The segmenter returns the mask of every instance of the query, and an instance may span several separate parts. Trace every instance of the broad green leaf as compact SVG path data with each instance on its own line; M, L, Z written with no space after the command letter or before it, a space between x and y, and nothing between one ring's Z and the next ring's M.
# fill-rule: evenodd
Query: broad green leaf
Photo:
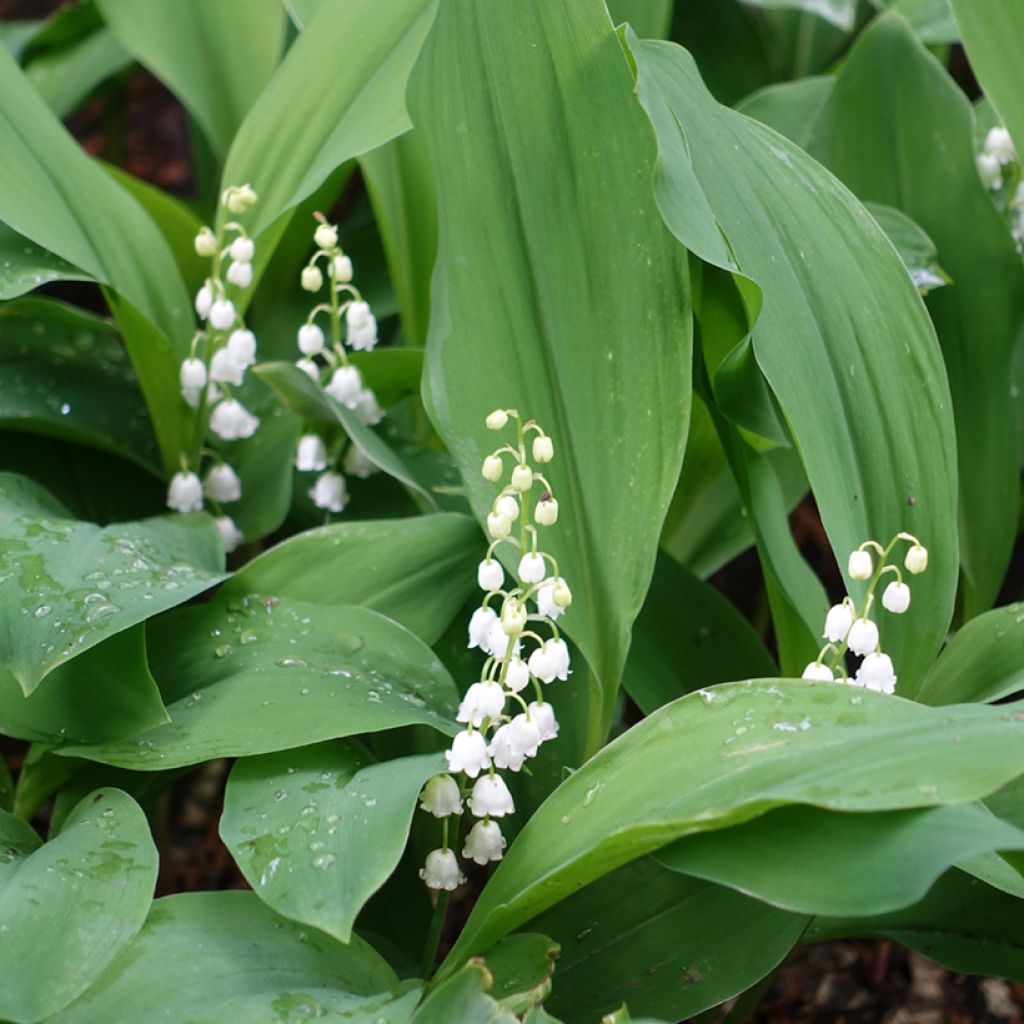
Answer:
M14 785L9 768L4 758L0 758L0 810L9 811L13 810L14 794Z
M122 344L110 322L48 299L25 299L0 305L0 367L5 385L0 393L0 426L64 438L109 450L149 469L159 466L159 455L144 400Z
M868 202L864 204L895 247L920 294L925 295L936 288L953 283L939 263L935 244L922 228L898 209L878 203Z
M750 4L768 9L776 8L793 9L822 18L844 31L848 31L853 28L857 4L857 0L745 0Z
M973 705L934 709L841 684L812 684L802 680L757 680L722 685L690 695L660 709L603 749L562 784L520 832L480 897L462 935L442 968L446 971L590 881L628 861L691 833L739 824L777 806L794 803L845 811L875 811L934 806L979 799L1024 771L1024 717L1005 709Z
M551 1012L571 1022L595 1021L627 1000L631 1011L675 1021L688 1018L743 991L777 966L798 940L808 920L804 916L787 913L720 886L669 872L647 858L622 868L565 899L532 922L529 928L548 929L561 946L548 1007Z
M21 867L25 860L43 844L33 827L26 821L5 809L0 810L0 845L3 849L0 855L0 887Z
M0 583L9 581L0 596L0 663L13 675L28 696L50 671L105 639L161 611L181 604L217 583L222 578L223 548L214 524L206 515L168 516L103 528L69 518L46 492L26 478L2 472L0 484Z
M144 209L77 145L44 103L4 49L0 51L0 92L6 98L0 116L0 148L5 155L0 171L0 221L111 288L120 297L115 313L126 303L135 308L134 318L150 323L150 332L126 330L126 343L157 428L165 465L176 466L185 407L178 392L178 363L193 332L191 303L166 243Z
M165 722L167 718L160 695L146 662L144 631L141 626L135 626L111 637L69 662L59 666L48 676L45 684L26 697L16 679L6 669L0 668L0 731L9 736L58 744L66 742L96 742L133 736Z
M254 371L260 379L275 391L288 407L306 419L340 425L376 466L418 494L436 510L436 502L427 487L419 481L406 463L372 428L361 421L354 411L340 404L306 374L292 363L277 362L258 365Z
M1024 72L1018 59L1024 45L1024 17L1019 7L1004 0L950 0L972 71L1013 138L1019 152L1024 152Z
M474 959L453 977L431 991L413 1016L410 1024L451 1024L457 1020L460 1024L515 1024L517 1018L511 1013L503 1009L488 993L494 981L484 962Z
M956 865L958 869L984 882L994 888L1020 899L1024 897L1024 858L1019 854L1002 854L994 852L988 852L960 860Z
M230 0L178 0L172 5L134 0L96 0L104 18L121 44L178 96L203 129L217 155L223 157L249 109L269 81L277 65L284 42L285 16L279 0L247 0L243 10Z
M531 1006L543 1002L551 992L551 980L560 946L545 935L524 932L507 936L484 953L482 958L494 981L489 994L517 1016L522 1016Z
M109 30L99 27L67 47L48 52L32 60L25 69L26 76L49 107L58 118L64 119L74 112L97 86L130 64L131 57Z
M0 300L7 300L15 298L53 281L76 280L90 280L90 276L66 261L16 232L6 224L0 223Z
M350 941L355 918L372 894L386 882L402 857L420 791L429 778L445 769L444 759L435 753L373 764L356 744L330 742L236 761L228 782L219 832L246 879L264 902L287 918L313 926L345 943Z
M437 0L397 0L383 8L373 0L353 0L343 5L323 4L293 43L279 69L246 118L232 144L223 174L224 186L249 181L261 199L250 215L251 234L258 235L307 197L342 163L373 149L409 129L404 97L407 77L432 22Z
M1014 604L984 613L964 625L955 635L926 676L921 686L917 699L924 703L935 705L999 700L1024 689L1024 604Z
M13 808L15 814L27 821L32 819L43 804L52 797L61 786L78 771L84 762L52 755L53 745L44 743L33 743L29 748L19 769Z
M638 66L640 97L662 146L656 189L662 214L684 245L694 236L699 208L687 202L696 181L729 240L737 267L759 285L765 299L753 332L753 354L782 407L801 454L825 528L840 559L869 536L885 542L900 529L916 533L936 557L915 588L916 614L910 622L886 623L885 647L898 660L902 685L911 692L939 646L951 615L957 575L955 520L956 478L952 416L946 374L930 320L894 249L868 213L843 186L798 148L768 129L717 104L703 86L690 55L674 44L655 42L630 44Z
M251 892L182 893L155 901L140 933L82 997L52 1020L52 1024L108 1024L115 1020L187 1022L191 1024L232 1024L259 1021L294 1021L314 1018L327 1024L406 1024L420 996L415 984L400 984L388 964L357 936L346 946L312 929L306 929L274 914Z
M560 503L560 524L543 538L567 578L588 597L565 618L565 629L578 644L594 677L591 694L590 750L603 741L635 617L649 582L661 525L679 472L690 405L690 317L685 255L664 231L650 198L649 176L654 153L649 131L632 98L630 72L602 2L591 0L560 6L534 0L511 7L459 0L444 4L410 83L410 107L417 132L423 133L438 189L442 228L423 392L432 419L462 472L477 517L489 511L496 489L480 478L481 459L500 440L484 428L484 417L495 407L516 407L554 437L555 460L545 468ZM466 167L473 166L472 188L467 187Z
M674 0L608 0L608 7L613 23L617 25L627 21L640 38L667 38L671 25Z
M874 6L882 10L888 9L899 13L911 26L922 41L927 44L938 45L955 43L960 40L960 32L953 11L950 0L871 0Z
M151 623L148 635L150 666L164 697L171 722L126 742L63 747L60 752L139 771L163 770L220 757L268 753L329 739L423 723L445 732L454 732L453 717L457 693L447 672L425 644L398 624L368 609L346 606L325 607L288 599L251 594L181 610Z
M445 630L476 585L475 569L485 546L473 519L451 513L413 518L337 524L306 531L268 550L229 580L222 589L222 596L231 599L253 591L324 605L346 604L368 606L400 623L432 645Z
M737 611L721 594L663 553L659 553L647 598L634 626L632 642L623 675L623 686L642 711L649 713L664 704L697 688L721 682L772 674L775 667L761 640Z
M834 87L834 79L830 76L813 76L795 81L771 85L757 91L736 106L738 111L765 124L804 148L817 117Z
M39 31L42 22L35 20L5 20L0 25L0 44L4 45L15 59L19 59L26 46Z
M690 836L660 850L655 856L664 866L732 888L789 911L829 916L869 916L903 908L923 898L940 875L959 860L999 849L1024 849L1024 833L977 805L965 804L912 810L854 814L833 812L806 806L782 807L736 827Z
M106 788L87 797L76 808L59 837L31 851L22 845L20 859L0 876L0 960L4 965L4 982L0 989L0 1016L17 1024L47 1019L88 988L137 933L145 920L157 874L158 858L144 814L126 793Z
M1006 385L1024 311L1024 271L1012 239L979 178L974 160L973 119L969 102L939 62L931 56L902 19L891 15L879 19L856 43L813 130L808 149L863 200L895 206L921 226L936 243L940 262L955 284L927 297L948 371L958 452L960 545L967 617L987 608L997 595L1016 534L1019 490L1019 454L1008 440L1014 436L1013 400ZM905 405L918 386L909 391L894 379ZM917 447L925 449L925 436L918 424ZM902 381L917 379L897 369ZM899 325L894 311L889 323Z
M430 311L430 283L437 252L437 215L435 189L420 134L413 130L362 156L360 163L387 255L389 271L401 313L403 333L408 343L418 346L426 345Z
M989 975L1024 983L1024 946L1021 923L1024 918L1024 902L953 869L941 879L921 902L893 913L876 917L836 919L815 918L805 936L805 942L823 941L850 936L874 936L893 940L918 951L956 972Z

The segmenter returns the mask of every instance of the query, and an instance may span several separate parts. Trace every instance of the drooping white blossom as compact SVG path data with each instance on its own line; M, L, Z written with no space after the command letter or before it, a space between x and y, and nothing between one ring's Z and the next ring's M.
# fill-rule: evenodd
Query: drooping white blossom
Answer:
M210 419L210 430L224 440L236 440L251 437L259 426L259 419L250 413L236 399L225 399L214 406Z
M339 473L328 470L320 475L308 493L316 507L335 513L342 512L348 501L347 485L344 477Z
M479 563L477 576L478 584L483 591L487 592L500 590L504 581L504 572L500 562L496 559L489 557Z
M503 836L497 822L490 820L480 820L474 824L467 835L462 853L467 858L480 865L501 859L506 845L506 841Z
M420 796L420 808L438 818L446 817L463 813L463 804L459 787L455 780L449 774L439 774L428 780L423 789Z
M186 471L180 471L173 476L169 485L167 497L167 504L171 509L183 513L202 510L203 504L202 484L199 478L194 472Z
M505 702L505 695L501 686L494 680L483 680L470 686L459 707L456 720L463 723L468 723L480 728L485 719L493 721L501 715Z
M900 614L905 613L909 607L911 599L911 590L907 585L899 581L892 581L887 586L882 595L882 606L891 613Z
M214 501L222 503L230 503L240 499L242 493L241 482L237 474L228 463L220 463L213 466L207 473L204 480L203 489L207 497Z
M865 656L872 652L877 648L879 641L879 633L877 625L872 620L865 618L858 618L852 624L846 638L849 649L856 655Z
M324 441L318 434L307 434L300 437L297 448L295 464L297 469L302 472L315 471L319 472L327 468L328 462L327 451Z
M470 812L476 817L501 817L515 812L514 802L506 784L499 775L482 775L475 783L469 801Z
M428 887L437 890L453 891L466 880L459 867L455 853L448 849L437 849L428 853L424 868L420 869L419 875Z
M851 578L858 580L865 580L870 579L873 571L873 563L871 555L867 550L859 549L850 554L848 562L848 572Z
M894 694L897 680L891 658L882 652L873 652L865 656L854 678L856 683L869 689L886 694Z
M452 742L452 746L445 754L449 770L453 772L461 772L472 778L477 777L481 771L489 767L488 746L483 734L478 731L465 730L456 734Z
M855 618L855 613L852 606L848 601L832 606L827 613L823 637L831 642L838 643L844 640Z
M239 529L232 518L228 516L221 516L215 518L215 523L220 534L226 553L231 553L235 551L244 538L243 532Z
M816 661L808 664L804 670L802 676L803 679L832 682L836 679L832 670L827 666Z

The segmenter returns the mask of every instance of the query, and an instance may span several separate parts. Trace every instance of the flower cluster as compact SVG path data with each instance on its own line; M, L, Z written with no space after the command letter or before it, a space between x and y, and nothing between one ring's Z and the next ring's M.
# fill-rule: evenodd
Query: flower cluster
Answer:
M875 590L883 575L892 574L896 577L885 587L881 599L883 609L894 614L903 614L910 607L911 593L898 566L886 562L899 541L909 542L910 546L905 554L904 567L911 574L920 574L927 568L928 552L915 537L902 531L884 547L874 540L866 541L848 557L848 574L852 579L869 581L866 594L859 610L849 596L830 608L827 614L823 636L827 642L814 662L809 663L803 673L803 679L846 682L888 694L894 694L897 680L891 657L881 651L879 628L871 616ZM844 659L847 650L863 659L853 679L847 676ZM874 549L879 555L877 567L869 549ZM830 656L830 664L825 664L826 656Z
M325 274L319 265L323 261L330 300L314 306L298 331L297 341L301 356L296 365L340 404L351 410L364 424L377 425L384 414L373 391L365 386L358 368L350 362L345 346L355 351L371 351L378 342L377 322L369 307L353 284L353 263L338 245L338 229L317 213L318 224L314 233L316 251L300 274L302 289L312 293L319 293L325 284ZM378 469L354 442L346 444L346 436L335 437L333 444L319 432L308 431L300 439L295 457L298 471L319 473L309 495L317 507L333 513L341 512L349 500L345 476L337 468L339 464L351 477L366 478ZM328 318L330 342L316 320L321 313Z
M469 622L469 648L479 648L486 657L480 680L471 684L460 705L456 719L465 725L446 753L449 772L461 775L461 784L449 773L429 780L421 795L421 808L444 821L443 847L430 853L420 874L429 888L453 890L464 880L456 855L449 847L448 818L462 814L465 797L471 814L478 819L467 833L461 855L481 865L501 859L506 844L497 820L515 811L512 795L498 770L519 772L543 743L557 737L559 726L541 685L569 677L569 650L555 622L572 603L572 595L552 556L538 548L538 528L556 524L559 506L546 479L527 459L527 440L530 434L532 461L544 465L554 457L553 442L534 421L523 421L516 411L499 409L487 416L487 427L500 432L512 419L517 428L517 445L502 445L483 461L483 477L499 485L506 475L506 458L511 461L510 481L499 489L486 520L492 542L478 568L478 582L485 596ZM504 570L494 552L503 544L516 561L515 578L507 583ZM534 487L539 488L538 500L530 510ZM532 686L534 701L522 695Z
M222 511L221 506L241 499L241 482L232 467L215 457L201 480L199 473L204 455L210 455L202 446L208 430L223 440L229 441L251 437L260 423L233 395L231 388L241 386L247 369L256 361L256 339L237 310L234 298L252 284L255 244L241 223L228 219L229 215L242 216L258 199L248 184L228 187L221 196L214 229L203 227L194 240L196 254L210 260L210 272L195 298L195 312L204 326L193 335L189 357L180 365L179 382L183 399L195 411L194 452L181 454L181 470L171 479L166 500L169 507L181 512L199 511L208 502L216 514L216 522L227 551L233 551L243 538L233 519Z
M982 151L977 158L978 171L984 185L991 192L998 209L1007 219L1018 253L1024 253L1024 183L1021 179L1022 170L1012 139L1004 127L994 127L987 132Z

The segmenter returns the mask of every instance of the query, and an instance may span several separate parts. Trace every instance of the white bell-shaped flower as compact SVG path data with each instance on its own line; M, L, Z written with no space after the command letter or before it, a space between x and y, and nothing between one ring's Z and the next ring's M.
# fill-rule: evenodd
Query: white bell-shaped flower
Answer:
M460 704L456 718L460 723L469 723L479 728L485 719L494 720L501 716L505 703L505 694L501 686L494 680L484 680L471 685Z
M430 889L452 891L466 880L459 867L457 859L453 851L446 849L436 849L427 855L425 866L419 872L420 877Z
M171 509L183 513L201 510L203 505L202 485L198 476L192 472L181 471L175 474L172 478L169 485L166 503Z
M514 467L511 478L511 484L514 489L522 493L529 491L532 485L533 479L533 474L531 468L525 464L519 464Z
M489 862L501 860L506 845L506 841L503 836L497 822L489 820L480 820L474 824L467 835L462 853L467 858L482 866Z
M323 276L321 271L316 265L308 265L301 270L300 279L300 285L303 290L313 293L319 291L323 284Z
M879 632L877 626L872 620L865 618L859 618L854 621L847 635L847 643L850 650L857 655L866 656L875 650L879 642Z
M314 242L317 247L321 249L334 249L337 245L338 236L336 226L326 223L320 223L316 229L314 235Z
M470 810L474 816L482 818L488 816L497 818L514 813L515 808L511 794L503 779L497 775L484 775L479 778L474 785L469 801Z
M994 154L983 152L977 156L976 163L977 169L982 182L986 189L993 191L1000 189L1003 182L1002 166L999 160Z
M532 651L528 659L528 669L538 679L546 683L552 682L555 678L556 665L553 656L548 648L548 644L544 643Z
M354 410L356 415L363 424L371 426L378 424L383 417L384 413L377 401L375 393L370 388L363 388L360 392Z
M500 480L503 472L503 465L500 457L492 454L487 456L484 460L482 466L482 476L490 482L496 482Z
M539 731L540 741L545 742L558 737L559 727L552 704L546 701L542 703L535 701L529 704L529 710L532 718Z
M333 258L332 266L335 282L346 284L351 282L353 278L353 266L350 258L345 255L338 255Z
M367 302L356 300L350 303L346 310L346 324L349 329L362 327L369 323L373 315Z
M904 563L907 570L912 574L916 575L925 571L928 564L928 553L926 548L916 542L908 549Z
M182 361L179 372L179 379L182 395L190 406L195 407L198 403L199 397L207 382L207 373L205 363L200 359L192 357Z
M530 673L527 664L517 655L509 659L504 681L505 685L511 692L516 693L520 692L528 686L530 678Z
M335 513L340 513L345 507L348 501L348 496L345 478L341 474L329 470L319 476L308 493L317 507Z
M506 410L502 409L495 409L486 417L485 422L488 429L495 431L503 429L508 422L508 416Z
M366 322L358 327L349 326L346 338L347 343L354 351L370 351L376 346L378 339L378 328L376 319L371 314Z
M493 539L498 540L503 540L509 537L513 523L506 517L498 513L494 512L487 515L487 526L488 532Z
M213 294L208 282L199 289L196 295L195 302L195 310L200 319L204 320L208 319L213 302Z
M547 641L548 652L553 664L555 678L566 682L570 669L570 659L568 646L562 638Z
M211 500L222 503L230 503L240 499L242 491L240 479L231 466L226 463L220 463L215 465L208 471L204 480L204 492Z
M247 262L232 262L227 270L226 277L228 282L240 288L247 288L251 285L253 277L253 268L251 263Z
M852 606L848 601L832 606L827 613L823 637L831 642L838 643L844 640L854 620L855 614Z
M534 438L532 445L532 454L535 461L543 464L551 461L554 454L553 447L553 443L550 437L543 435Z
M499 659L504 659L509 650L510 638L504 628L500 618L489 628L484 652ZM520 642L517 638L512 645L512 653L517 653L520 647Z
M874 652L865 656L855 676L856 683L869 689L890 695L894 693L897 681L892 661L888 655L880 652Z
M555 578L549 578L536 590L535 599L539 613L553 621L557 620L564 612L564 608L558 606L554 599L555 589L558 582Z
M479 563L477 577L480 588L486 592L500 590L504 581L504 573L501 564L497 559L489 557Z
M244 328L238 328L229 335L227 349L235 360L244 367L252 366L255 361L257 345L256 338L252 331Z
M491 626L498 622L498 615L491 607L480 607L475 610L471 618L468 630L469 638L468 649L481 648L487 653L485 646Z
M520 510L519 505L515 498L510 494L503 494L494 502L494 511L512 521L518 518Z
M229 248L229 253L231 260L240 263L251 263L254 257L255 247L253 240L244 236L239 236L234 239Z
M526 760L526 753L514 743L508 724L500 726L494 733L487 751L495 767L503 770L520 771Z
M544 556L536 551L525 555L521 558L518 568L518 575L521 580L529 584L539 583L545 576L546 567Z
M328 462L326 445L320 436L313 434L308 434L301 436L298 443L295 463L298 470L303 472L314 471L318 472L327 468Z
M320 369L317 363L311 358L303 358L296 361L296 366L305 373L316 383L320 384Z
M827 666L816 661L808 664L804 670L802 676L803 679L820 681L835 682L835 677L833 671Z
M510 742L515 750L522 752L527 758L536 756L537 750L541 741L540 731L533 719L524 712L514 716L508 724Z
M359 397L363 388L362 378L358 369L351 365L345 365L334 370L330 382L325 388L326 392L339 403L350 409L354 409L358 406Z
M259 425L259 419L247 411L237 400L227 399L218 403L212 411L209 424L211 431L224 440L234 440L252 437Z
M987 132L984 144L984 150L998 159L1001 164L1010 163L1016 159L1015 147L1009 132L1003 126L995 126Z
M458 784L449 774L439 774L428 780L423 789L420 796L420 808L438 818L442 818L463 813L463 804Z
M220 516L215 519L215 523L220 534L226 553L230 554L235 551L244 538L243 532L239 529L232 518L228 516Z
M222 298L213 302L209 312L209 323L215 329L221 331L229 331L236 323L236 310L234 304L230 300Z
M890 612L900 614L906 612L909 607L911 599L911 590L907 585L899 581L893 581L888 584L883 593L882 598L883 607Z
M866 580L871 577L873 570L873 563L870 551L859 549L852 552L849 557L848 564L848 572L851 578L859 580Z
M366 454L360 446L353 442L348 448L343 459L343 467L348 475L361 479L366 479L378 472L379 468Z
M486 740L479 731L461 731L454 737L451 748L444 753L451 772L462 772L471 778L477 777L481 771L490 766Z
M316 323L304 323L297 332L297 342L300 350L306 357L311 357L321 353L325 346L325 338L322 330Z
M557 522L558 514L558 502L553 496L539 501L535 509L534 514L535 521L540 525L549 526L553 525Z
M246 368L245 364L238 361L227 346L216 351L211 358L210 369L210 381L225 383L240 387L243 381Z

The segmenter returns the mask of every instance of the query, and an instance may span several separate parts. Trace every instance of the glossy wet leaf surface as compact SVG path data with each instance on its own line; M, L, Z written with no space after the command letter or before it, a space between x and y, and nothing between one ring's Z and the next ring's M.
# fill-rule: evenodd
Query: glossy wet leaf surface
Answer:
M5 224L0 224L0 299L7 300L15 298L53 281L74 280L90 280L89 275L47 250L19 234Z
M153 623L149 631L149 664L164 696L171 722L130 741L62 748L68 754L136 770L162 770L218 757L262 754L330 739L421 723L452 733L457 694L450 676L428 647L405 628L369 609L350 606L325 607L277 597L252 594L180 610Z
M169 516L105 527L70 519L50 495L25 477L0 473L0 661L29 695L50 671L107 638L163 610L182 603L214 585L222 578L223 548L214 522L205 515Z
M374 764L357 745L339 741L238 760L228 782L219 833L251 886L263 901L286 917L315 927L347 943L357 914L372 894L386 881L402 857L419 793L427 780L445 769L444 759L435 753Z
M157 855L144 814L130 797L118 790L104 789L89 796L75 809L58 838L33 850L28 834L5 817L0 823L5 843L13 831L19 855L0 874L0 960L4 965L4 981L0 989L0 1015L19 1024L48 1018L82 992L134 936L146 917L157 875Z

